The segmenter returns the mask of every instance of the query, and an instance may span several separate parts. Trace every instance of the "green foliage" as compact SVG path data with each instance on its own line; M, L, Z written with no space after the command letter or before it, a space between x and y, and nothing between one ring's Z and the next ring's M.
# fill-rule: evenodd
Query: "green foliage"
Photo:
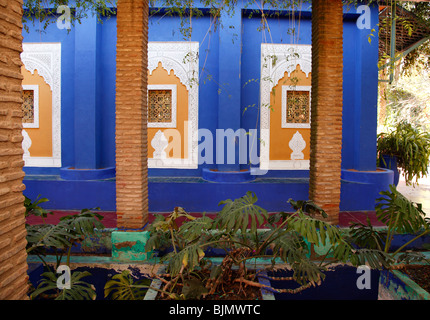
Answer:
M301 286L296 292L320 284L325 278L324 272L329 264L337 262L347 262L354 261L360 263L370 260L374 266L380 267L384 262L378 262L381 254L368 251L355 250L345 239L339 228L322 220L327 215L323 210L311 201L294 201L290 199L289 202L296 211L292 213L278 213L269 215L267 211L256 204L258 199L254 193L248 192L243 196L234 200L229 199L220 202L221 209L213 219L206 216L196 218L187 216L188 220L179 226L173 223L177 215L175 211L168 217L156 216L156 222L149 229L151 236L146 245L146 251L171 247L172 251L162 256L161 261L167 263L167 273L169 277L166 281L169 295L174 293L188 298L191 296L201 298L214 293L220 288L239 282L257 286L255 270L247 268L259 259L270 259L269 269L280 262L288 265L293 271L292 281L296 282ZM205 250L209 247L223 249L226 254L220 265L214 265L207 259ZM328 250L322 255L318 255L310 250L314 246L322 245ZM188 283L188 288L179 293L174 292L179 283ZM333 254L328 260L329 253Z
M423 88L418 88L418 86L423 84L416 80L413 82L410 78L406 85L406 80L401 81L404 83L391 84L391 86L387 87L384 94L384 98L386 102L386 114L383 125L388 126L395 126L402 122L408 122L414 127L424 131L430 131L429 121L429 117L427 114L427 110L430 105L427 98L427 91Z
M23 25L25 31L29 33L29 24L36 25L36 22L40 27L40 32L44 31L50 25L56 23L57 19L60 15L57 12L57 8L62 5L68 6L71 12L70 19L72 28L76 23L80 23L86 18L93 15L97 16L100 23L102 21L101 17L109 17L115 14L117 2L116 0L78 0L74 1L68 0L24 0Z
M430 133L422 131L413 127L410 123L404 122L399 122L395 128L387 133L379 133L377 139L377 149L380 156L385 155L397 156L397 166L402 169L405 177L405 181L407 185L411 184L415 178L415 183L417 183L418 179L426 176L429 163L430 153Z
M46 198L41 198L41 195L37 195L39 196L33 201L29 198L25 196L24 205L26 210L25 217L32 215L39 217L43 218L42 219L46 218L48 214L52 213L42 208L40 204L50 201Z
M402 60L402 74L410 75L415 69L420 72L424 70L428 70L430 66L430 41L426 41L426 42L406 55ZM409 2L411 1L403 3L397 5L401 5L408 10L421 22L428 27L430 24L430 2ZM411 30L412 34L418 30ZM407 25L404 29L408 29Z
M143 299L151 282L150 278L137 281L134 280L129 270L125 270L120 274L116 274L105 284L104 291L105 298L110 298L114 300L143 300Z
M34 253L33 250L51 248L64 249L72 246L74 240L78 239L78 237L73 230L69 229L67 221L61 221L55 225L41 224L43 225L33 225L27 226L27 253L30 254Z
M49 224L45 223L38 225L26 225L27 235L27 254L33 254L39 257L48 271L43 274L43 278L37 288L30 297L35 298L39 295L44 295L47 291L52 292L56 299L64 300L77 299L94 299L95 293L92 286L81 279L91 274L86 272L71 271L71 289L66 289L58 290L57 285L57 276L55 272L61 264L63 255L67 255L66 265L70 267L70 257L72 247L83 241L86 237L95 235L97 230L103 229L104 225L101 222L103 216L88 209L84 209L78 214L63 216L57 224ZM34 202L26 198L24 204L26 211L26 217L33 215L44 218L50 213L38 205L49 200L39 196ZM56 256L56 265L54 270L44 259L49 254Z
M76 271L71 273L70 285L70 289L58 289L57 283L58 277L54 272L49 271L42 274L42 279L35 291L31 294L31 298L34 299L38 297L54 298L56 300L94 300L96 297L95 287L81 279L91 275L88 271L80 272Z
M408 263L412 261L425 260L424 256L416 252L404 251L407 246L422 237L430 233L430 224L428 218L425 218L425 214L422 210L421 205L410 201L397 191L394 185L390 185L390 190L381 192L382 197L378 199L378 204L376 207L376 216L379 221L384 223L387 227L385 228L374 228L368 219L367 224L359 223L355 223L350 226L349 238L349 242L353 243L367 251L379 255L383 263L383 267L388 268L395 264L404 263ZM392 249L392 243L393 239L396 234L410 234L414 236L412 239L395 250Z
M92 210L100 210L100 208L95 208L91 210L89 209L82 209L80 213L75 215L70 215L60 218L60 222L64 222L67 227L66 228L74 231L75 235L80 237L84 236L88 236L95 235L95 230L97 229L99 230L104 229L104 225L101 222L103 216L95 212L92 212Z
M215 219L215 227L220 230L224 230L227 232L235 233L240 230L243 233L247 232L249 223L251 220L251 232L255 233L258 227L261 226L268 217L267 211L255 204L258 200L255 194L248 191L246 195L233 201L229 199L220 202L219 205L224 205L224 206Z
M103 229L104 227L101 221L104 217L87 209L83 209L79 214L62 217L57 224L53 224L27 225L27 253L46 255L46 249L48 248L53 249L58 254L68 250L70 256L70 250L72 246L82 241L84 237L94 235L96 229ZM39 210L32 210L29 214L39 214Z
M378 200L379 202L376 208L376 215L378 220L389 226L390 231L397 233L415 233L419 231L424 227L428 227L424 212L422 210L422 206L409 200L398 191L394 186L390 186L390 190L381 192L382 197Z
M366 224L359 222L355 222L351 224L350 229L350 236L354 239L354 243L360 246L360 247L364 247L370 249L375 249L382 250L383 245L384 241L383 240L384 238L380 231L376 229L372 224L368 216L367 215Z

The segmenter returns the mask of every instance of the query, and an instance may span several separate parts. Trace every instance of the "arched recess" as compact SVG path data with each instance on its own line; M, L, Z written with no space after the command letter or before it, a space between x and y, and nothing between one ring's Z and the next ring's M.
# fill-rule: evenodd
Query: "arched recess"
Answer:
M45 157L36 157L26 154L24 155L25 165L31 167L61 167L62 164L61 159L61 43L23 43L23 51L21 55L21 59L25 68L33 75L36 73L42 77L49 86L52 92L52 155ZM39 103L39 111L44 107Z
M170 135L175 132L182 137L186 151L183 152L183 157L156 157L148 158L148 168L167 168L196 169L198 165L198 103L199 93L198 89L199 67L199 42L148 42L148 89L161 89L172 90L173 94L181 94L181 87L185 87L188 94L187 98L188 102L187 109L187 121L177 121L177 118L167 124L153 123L148 123L148 131L152 128L158 128L157 132L148 144L154 148L159 148L155 154L160 155L164 155L163 151L170 148L164 142L163 129L167 129ZM155 72L159 72L161 68L165 70L166 78L169 76L179 79L179 83L164 81L155 83L151 81L151 77ZM179 101L177 97L174 99L179 107ZM176 109L172 116L177 116ZM151 141L156 138L158 141ZM175 134L172 139L176 139ZM186 128L182 128L185 124Z
M261 135L260 144L260 169L265 170L309 170L310 126L311 73L312 69L311 45L267 44L261 44L261 71L260 94L260 131ZM306 95L307 111L306 120L301 123L287 122L288 95L293 93L301 93ZM278 142L282 141L281 147Z

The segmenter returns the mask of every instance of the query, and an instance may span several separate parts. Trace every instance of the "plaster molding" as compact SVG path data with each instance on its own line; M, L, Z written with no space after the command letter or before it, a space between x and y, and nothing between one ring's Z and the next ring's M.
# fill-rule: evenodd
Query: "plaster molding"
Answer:
M154 148L153 159L166 159L167 157L166 152L164 151L168 145L168 141L164 134L160 129L155 135L151 142L151 146Z
M39 74L51 88L52 94L52 157L24 157L26 166L33 167L61 167L61 43L23 43L23 51L21 54L21 59L26 69L33 74L37 70Z
M286 170L309 169L309 161L305 160L291 160L272 162L275 160L270 160L270 95L272 90L284 76L287 72L289 76L299 65L301 70L308 76L312 70L312 64L311 45L270 44L263 43L261 46L261 69L260 94L260 168L264 170ZM308 161L306 162L301 162L296 166L289 161Z
M299 131L297 131L293 136L289 143L289 147L290 147L292 151L291 156L291 160L302 160L304 159L304 155L302 151L306 148L306 143Z
M22 146L24 153L24 158L28 158L30 155L29 148L31 147L32 143L32 141L28 134L26 130L23 129L22 132L23 137Z
M188 148L188 159L166 159L162 160L163 163L156 159L148 159L148 168L173 168L194 169L198 169L198 112L199 90L198 80L199 78L199 42L148 42L148 70L150 75L157 68L160 62L165 70L169 73L173 70L174 73L186 87L188 91L188 136L186 137Z

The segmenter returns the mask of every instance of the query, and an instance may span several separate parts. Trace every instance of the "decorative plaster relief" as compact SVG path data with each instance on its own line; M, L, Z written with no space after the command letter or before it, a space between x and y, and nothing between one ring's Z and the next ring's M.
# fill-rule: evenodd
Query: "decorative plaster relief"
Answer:
M188 91L188 124L186 124L188 131L187 138L188 151L187 149L188 158L184 159L168 158L161 161L154 159L148 159L148 168L173 168L194 169L198 168L198 112L199 86L198 82L199 78L199 42L148 42L148 68L150 75L157 68L160 62L165 70L169 73L173 70L174 73L186 87ZM157 127L150 123L147 127ZM177 123L172 128L182 124Z
M302 151L306 148L306 143L299 131L297 131L293 136L289 143L289 147L293 150L291 154L291 159L294 160L302 160L304 159L304 155Z
M23 139L22 143L22 147L24 151L24 160L27 161L27 159L30 155L29 149L31 146L32 145L32 141L28 134L26 130L22 130Z
M33 157L24 155L26 166L33 167L61 167L61 43L23 43L23 51L21 55L21 59L26 69L33 74L37 70L39 75L42 76L45 81L50 87L52 91L52 150L53 154L52 157Z
M164 151L168 145L168 140L160 129L155 135L151 142L151 146L154 148L153 159L166 159L167 157L166 152Z
M261 70L260 93L260 114L261 118L260 125L261 136L260 143L260 168L263 170L295 170L299 169L304 170L309 169L309 160L270 160L270 95L272 90L284 76L286 72L289 76L299 65L301 69L308 77L312 70L312 64L311 45L270 44L261 44ZM290 89L295 87L288 86Z

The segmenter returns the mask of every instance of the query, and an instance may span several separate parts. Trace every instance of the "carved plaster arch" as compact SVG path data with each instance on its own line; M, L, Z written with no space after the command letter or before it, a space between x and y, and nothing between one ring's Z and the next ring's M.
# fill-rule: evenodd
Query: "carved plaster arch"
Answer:
M165 70L169 73L173 70L174 74L178 77L181 83L185 85L188 91L188 151L188 159L180 159L172 158L164 159L160 166L160 161L155 161L155 159L148 159L148 168L173 168L194 169L198 168L198 108L199 88L198 84L199 74L199 42L148 42L148 70L150 74L157 68L160 62Z
M39 75L42 76L46 83L50 86L52 93L52 157L38 157L24 156L26 166L35 167L61 167L61 43L23 43L23 51L21 54L21 59L26 69L33 74L37 70Z
M312 62L311 45L272 44L261 44L261 70L260 93L260 169L265 170L294 170L298 169L305 170L309 169L309 160L270 160L270 95L272 90L285 75L285 73L291 74L299 65L301 69L308 77L312 70Z

